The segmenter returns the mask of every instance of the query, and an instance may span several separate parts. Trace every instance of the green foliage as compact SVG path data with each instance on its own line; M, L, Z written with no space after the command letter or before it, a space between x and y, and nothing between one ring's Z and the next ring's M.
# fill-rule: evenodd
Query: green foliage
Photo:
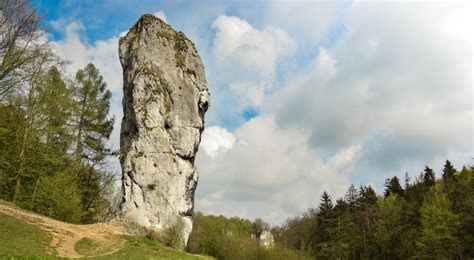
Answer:
M443 168L443 180L436 180L434 171L427 166L418 178L412 184L407 177L404 190L401 186L398 177L387 179L384 197L379 199L372 187L362 187L357 191L352 184L344 198L337 200L334 206L330 197L326 192L322 194L319 207L308 211L301 216L290 219L281 227L274 228L277 244L307 253L317 259L470 259L474 257L474 187L473 169L465 167L459 173L448 160Z
M391 194L395 194L399 196L403 196L404 192L404 191L397 176L395 176L391 178L386 180L385 186L386 188L384 194L387 197L391 195Z
M315 244L314 239L317 234L316 230L317 228L317 212L311 209L310 209L300 217L297 217L290 219L289 218L281 228L276 228L276 232L275 239L276 243L299 251L306 252L310 252Z
M452 195L454 186L454 180L455 174L457 171L449 160L447 160L445 165L443 169L442 180L442 189L445 194L449 197Z
M64 221L89 223L104 219L111 212L109 203L104 197L108 187L113 183L113 177L106 170L106 156L111 155L104 145L112 129L113 119L108 118L110 94L99 73L90 63L85 69L78 72L76 84L67 84L72 81L63 77L60 68L52 66L38 73L28 81L28 86L21 91L7 93L0 105L0 199L11 201L20 206Z
M472 246L474 243L474 172L473 168L465 168L457 175L455 175L454 184L454 188L451 200L453 203L453 211L460 216L461 223L458 231L458 235L460 239L463 253L463 256L469 256L472 258L474 255L474 247Z
M441 259L452 259L459 256L459 240L456 236L460 223L458 215L452 212L450 203L446 195L442 193L440 185L437 185L433 187L430 195L423 203L421 210L421 217L422 231L421 235L417 241L417 245L420 257L436 258Z
M51 239L50 235L37 227L11 217L0 214L0 258L3 259L2 255L7 255L8 259L12 256L45 256L47 248Z
M77 186L77 182L72 172L62 171L50 176L44 176L40 177L37 186L36 200L33 204L33 210L41 214L72 223L77 223L81 221L83 213L81 205L81 198Z
M424 170L423 181L423 183L427 186L433 186L435 183L435 178L436 180L435 174L433 170L427 166L426 166Z
M379 255L386 259L400 259L401 255L399 246L401 243L402 234L404 226L403 210L405 201L396 194L392 194L383 200L379 200L379 215L377 228L374 234L374 239L376 242L376 249Z
M192 253L198 253L213 256L219 259L306 259L305 256L295 251L287 249L281 246L275 246L267 248L260 246L257 240L251 238L252 231L261 224L258 219L256 225L248 220L241 219L236 217L228 218L221 216L205 216L200 213L196 213L194 217L194 227L187 246L187 250Z
M75 77L75 84L74 99L76 102L73 119L75 131L75 136L76 148L75 153L77 161L84 160L93 163L102 161L110 152L105 146L105 141L109 138L113 128L114 118L109 118L111 92L107 88L107 86L97 68L92 64L88 64L85 68L78 71Z
M186 67L184 57L185 59L186 52L188 49L187 41L186 36L181 32L177 32L174 37L174 41L175 45L174 46L175 54L176 66L180 68L181 68L184 72Z

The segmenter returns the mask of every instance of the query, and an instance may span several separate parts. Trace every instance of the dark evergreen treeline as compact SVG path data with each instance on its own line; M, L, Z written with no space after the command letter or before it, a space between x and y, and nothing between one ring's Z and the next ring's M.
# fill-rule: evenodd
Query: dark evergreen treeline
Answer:
M71 78L63 72L64 62L54 54L45 38L45 34L40 27L40 18L27 0L0 1L0 192L0 199L11 201L20 206L55 218L71 222L92 222L107 216L110 211L110 205L104 197L113 180L113 175L106 169L107 157L112 153L104 146L112 130L114 120L109 114L111 94L98 70L91 64L80 70Z
M317 259L470 259L474 258L474 181L473 168L464 168L458 172L450 162L446 161L441 178L436 180L434 171L427 166L414 183L406 176L403 187L397 176L386 180L384 195L379 197L370 186L362 186L357 189L353 184L344 197L334 202L326 191L322 194L319 207L309 210L301 216L286 220L284 225L273 230L277 242L289 248L301 251Z

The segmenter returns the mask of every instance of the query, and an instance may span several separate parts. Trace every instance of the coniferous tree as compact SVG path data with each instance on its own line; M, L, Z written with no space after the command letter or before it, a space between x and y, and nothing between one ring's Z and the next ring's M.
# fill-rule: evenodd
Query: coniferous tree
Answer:
M339 199L333 209L334 219L334 223L329 231L330 231L331 235L331 239L328 244L330 249L331 255L333 258L342 259L346 259L353 258L357 255L356 250L360 247L359 243L359 239L357 227L350 206L345 200Z
M410 183L411 179L408 174L408 172L405 173L405 178L404 183L405 181L405 186L404 188L405 190L409 188L411 185Z
M452 192L453 192L453 183L456 171L456 170L452 164L449 160L446 160L446 162L443 169L442 179L443 183L443 192L447 194L448 198L450 197Z
M435 183L435 174L433 170L427 166L425 166L423 177L423 181L424 185L429 187L434 185Z
M462 250L463 258L468 259L474 258L474 247L472 246L474 243L474 167L469 168L464 167L454 180L454 185L453 192L451 197L453 212L460 216L460 226L458 230L458 235Z
M400 182L397 176L395 176L391 178L386 180L385 186L386 188L384 193L386 198L392 194L395 194L401 196L403 196L404 191L400 184Z
M74 114L75 136L75 156L77 161L85 160L87 162L98 162L104 159L110 152L105 145L105 141L109 138L113 128L114 118L109 118L111 92L107 88L106 84L96 67L92 64L88 64L85 68L78 71L75 78L75 91L74 96L77 103L76 109Z
M370 185L368 186L361 186L360 189L359 193L360 195L359 197L361 206L364 207L376 206L378 199L375 191Z
M69 122L71 117L73 103L72 96L72 91L64 81L58 68L53 66L41 78L41 86L38 90L38 130L43 140L45 147L41 153L42 159L42 174L35 177L33 192L30 199L29 204L29 209L35 209L40 206L35 204L44 202L37 199L37 195L38 189L45 189L40 185L46 183L42 180L48 177L50 182L56 182L56 178L65 179L58 174L71 166L72 162L67 154L72 142L72 136L70 132ZM62 197L67 200L72 200L76 199L62 193L61 189L58 189L59 194L51 194L51 197L55 196ZM77 192L76 182L70 182L75 176L70 176L69 180L71 188ZM55 208L51 208L46 212L53 212L61 209Z
M378 209L378 205L377 203L378 199L374 189L370 186L361 186L359 191L360 197L359 195L360 203L359 201L360 208L355 212L355 216L356 222L360 231L360 248L358 254L361 258L365 253L366 254L370 245L374 244L373 239L374 230L376 229L376 220Z
M43 79L43 83L44 87L40 88L38 96L39 104L38 110L41 115L41 130L44 132L45 142L48 147L53 146L66 154L72 143L72 139L71 130L69 126L69 122L71 118L73 106L74 104L72 98L72 89L69 88L63 79L60 72L57 67L53 66L47 72Z
M349 207L352 212L359 208L360 199L360 195L358 190L356 188L352 183L345 195L345 200L348 204Z
M329 194L325 190L321 196L319 208L319 211L317 215L317 230L315 235L314 244L315 248L313 249L317 257L324 258L329 258L332 254L332 248L330 243L332 238L332 231L334 223L333 205L332 200Z
M109 138L113 128L114 118L109 117L111 92L107 88L105 83L97 68L92 64L88 64L84 69L80 70L76 73L74 98L77 104L74 111L75 147L74 155L79 168L77 168L80 185L83 209L89 212L84 218L84 222L94 222L93 217L102 204L107 202L101 198L101 179L106 172L101 172L101 169L106 161L106 157L111 154L110 150L106 147L106 140Z

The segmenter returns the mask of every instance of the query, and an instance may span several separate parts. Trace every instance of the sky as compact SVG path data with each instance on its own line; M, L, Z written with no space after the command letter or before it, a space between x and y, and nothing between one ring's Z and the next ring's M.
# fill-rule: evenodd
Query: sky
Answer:
M154 14L185 34L194 42L204 63L211 96L211 107L206 116L206 126L195 162L200 175L196 194L195 209L206 214L237 216L252 219L259 217L274 225L318 205L321 193L326 190L336 199L344 195L350 185L372 185L381 194L386 178L397 175L403 180L406 172L413 180L427 164L440 176L445 159L451 160L458 169L473 162L473 71L473 4L469 1L429 2L385 1L245 1L65 0L35 0L43 19L43 27L47 29L56 54L69 61L67 70L71 75L91 61L98 67L112 92L112 111L116 118L115 128L109 143L112 148L119 149L119 136L122 113L122 72L118 56L118 40L143 13Z

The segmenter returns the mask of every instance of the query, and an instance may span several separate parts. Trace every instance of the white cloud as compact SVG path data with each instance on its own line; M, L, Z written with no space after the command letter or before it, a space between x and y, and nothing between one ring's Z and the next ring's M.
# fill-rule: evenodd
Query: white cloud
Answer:
M320 46L321 42L328 38L331 31L335 29L334 26L340 24L340 20L344 17L346 8L351 3L342 1L271 1L262 14L265 23L282 29L288 32L297 41L300 48L305 50L316 49Z
M266 95L266 92L271 89L271 83L263 82L258 83L250 82L237 82L230 84L230 88L235 95L239 102L239 109L243 109L247 107L251 107L255 108L259 107L262 103Z
M207 155L213 159L217 156L219 149L231 149L236 142L235 136L231 133L227 131L227 129L217 126L212 126L210 127L206 127L202 135L200 146L200 148L204 150Z
M100 71L108 85L109 89L114 92L119 92L122 88L122 70L119 62L118 51L118 43L119 37L115 37L105 40L99 40L90 45L81 38L81 34L85 29L84 25L79 22L73 22L66 24L60 20L53 23L55 28L63 33L63 38L60 40L51 42L57 54L64 59L71 63L67 66L68 71L73 75L80 69L84 68L89 63L93 63Z
M287 79L287 85L278 93L264 101L262 114L273 113L281 127L303 127L310 130L311 146L329 154L334 151L355 144L361 144L362 160L370 160L365 170L374 173L381 170L383 174L407 170L410 163L416 162L419 167L436 161L437 156L446 157L456 151L465 154L472 152L472 143L470 139L472 132L472 77L471 73L472 59L472 40L468 36L470 29L465 4L431 3L416 4L398 3L353 3L347 11L346 31L335 46L321 48L311 68ZM452 32L445 28L457 28ZM387 176L379 176L380 181Z
M257 70L264 78L273 75L279 58L286 55L292 54L296 49L296 43L290 38L286 32L280 29L269 27L259 30L253 27L248 22L237 17L221 15L213 22L212 27L217 31L214 40L214 54L217 59L222 62L233 62L238 65L243 69L251 71Z
M160 10L160 11L153 13L153 15L161 19L165 22L167 22L167 18L164 12L165 11Z
M340 150L334 154L324 162L320 161L320 156L315 150L308 146L308 132L300 129L282 129L278 127L272 116L256 117L236 130L232 139L233 145L225 149L211 149L218 154L199 153L196 162L200 175L200 185L197 191L197 204L196 209L207 213L233 215L250 218L262 217L274 224L280 223L288 216L317 205L321 191L326 190L337 196L342 195L349 185L349 172L360 149L358 146L350 146ZM207 138L213 138L205 134L200 148L208 146ZM211 132L217 131L222 132L222 128L211 127Z
M113 149L119 149L120 126L123 113L121 101L122 97L122 71L118 55L118 43L119 37L112 37L106 40L99 40L89 45L81 36L85 29L84 25L77 21L66 24L63 20L59 20L52 23L54 28L62 33L63 39L52 42L53 48L58 55L70 63L65 67L73 78L78 69L83 69L88 63L92 63L98 68L106 83L108 88L112 91L111 114L115 116L114 130L109 141L109 146ZM118 168L118 160L113 160L114 165Z

